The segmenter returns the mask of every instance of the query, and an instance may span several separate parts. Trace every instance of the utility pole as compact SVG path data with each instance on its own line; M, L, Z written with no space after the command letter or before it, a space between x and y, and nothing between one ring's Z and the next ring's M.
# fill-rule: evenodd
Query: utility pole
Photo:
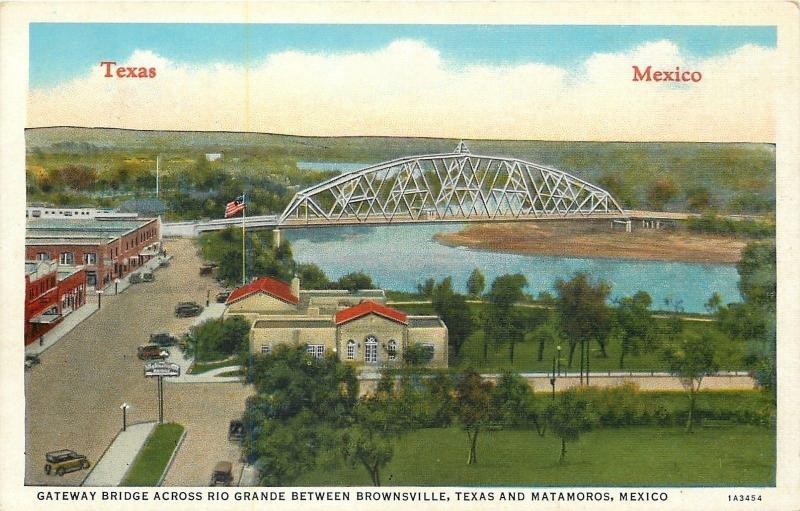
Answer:
M159 173L160 155L157 155L156 176L156 198L159 198Z

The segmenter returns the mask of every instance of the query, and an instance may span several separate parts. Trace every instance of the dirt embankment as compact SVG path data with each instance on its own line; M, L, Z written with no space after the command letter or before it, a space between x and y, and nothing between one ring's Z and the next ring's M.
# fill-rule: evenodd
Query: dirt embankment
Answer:
M681 229L663 230L635 229L630 234L621 229L612 230L609 222L580 222L544 221L538 222L483 224L470 225L456 233L439 233L435 235L436 241L449 246L461 246L482 250L520 254L529 254L580 257L670 261L724 264L732 264L739 261L742 250L747 243L747 239L691 233Z

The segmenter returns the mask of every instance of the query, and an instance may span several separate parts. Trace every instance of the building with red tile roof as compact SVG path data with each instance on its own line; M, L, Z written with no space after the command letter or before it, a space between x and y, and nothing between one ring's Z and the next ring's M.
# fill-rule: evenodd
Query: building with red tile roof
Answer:
M268 277L262 277L233 291L226 302L225 317L242 316L251 322L250 348L252 353L269 354L277 346L283 344L305 345L308 352L315 357L334 356L363 370L377 370L388 367L403 367L405 349L417 344L424 346L431 355L427 367L447 367L448 351L447 328L437 316L411 316L386 304L384 290L301 290L297 276L289 283Z
M295 305L299 303L299 297L294 294L289 284L270 277L260 277L248 284L236 289L231 293L226 301L226 306L257 293L263 293L289 304Z

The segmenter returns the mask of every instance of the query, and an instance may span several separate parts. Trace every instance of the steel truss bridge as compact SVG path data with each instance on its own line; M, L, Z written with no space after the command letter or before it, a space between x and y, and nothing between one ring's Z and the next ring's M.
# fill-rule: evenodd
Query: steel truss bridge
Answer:
M514 220L628 218L615 199L604 189L557 169L513 158L472 154L462 141L452 153L411 156L393 160L342 174L297 193L277 221L277 227L431 222L504 221Z

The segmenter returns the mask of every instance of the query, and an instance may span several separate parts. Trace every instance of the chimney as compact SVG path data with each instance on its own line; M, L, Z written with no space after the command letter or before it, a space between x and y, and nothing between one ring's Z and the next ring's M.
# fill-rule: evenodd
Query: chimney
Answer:
M291 281L291 291L294 296L299 298L300 294L300 280L296 274L295 275Z

